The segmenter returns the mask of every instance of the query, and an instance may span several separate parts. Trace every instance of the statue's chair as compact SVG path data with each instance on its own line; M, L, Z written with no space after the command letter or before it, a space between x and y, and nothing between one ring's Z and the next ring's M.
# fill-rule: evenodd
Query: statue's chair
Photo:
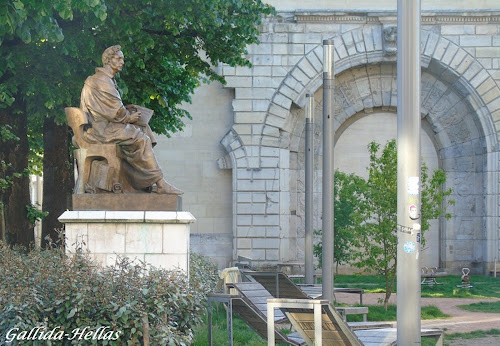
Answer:
M123 188L128 185L121 174L122 166L121 151L117 144L106 144L88 141L84 136L84 132L89 125L88 116L82 109L74 107L67 107L65 110L69 126L72 128L74 135L72 141L73 145L77 148L74 152L78 170L78 175L74 190L75 194L106 192L123 192Z

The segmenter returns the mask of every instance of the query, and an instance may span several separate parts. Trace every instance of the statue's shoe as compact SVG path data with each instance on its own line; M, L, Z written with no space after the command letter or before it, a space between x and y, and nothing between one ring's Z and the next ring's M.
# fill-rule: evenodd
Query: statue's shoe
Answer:
M180 195L184 192L180 190L174 186L168 183L163 179L160 180L160 181L155 184L157 188L155 192L159 194L169 194Z

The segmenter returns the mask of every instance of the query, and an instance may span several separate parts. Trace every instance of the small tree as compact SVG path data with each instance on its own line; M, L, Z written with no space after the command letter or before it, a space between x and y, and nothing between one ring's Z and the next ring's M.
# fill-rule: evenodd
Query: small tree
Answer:
M362 202L364 206L360 209L361 215L356 218L363 221L353 228L356 233L354 238L357 243L357 248L353 250L354 265L369 271L373 271L384 277L386 294L383 305L387 308L389 299L393 291L396 277L397 239L397 159L396 140L391 140L385 146L378 157L380 146L377 142L372 142L367 146L370 154L369 177L366 183ZM443 203L448 196L452 193L452 189L443 190L443 186L446 181L446 174L441 170L436 170L430 179L427 167L423 163L421 174L422 191L421 202L421 225L422 237L429 228L429 220L444 216L448 219L451 215L445 211L447 204L454 204L453 199Z
M365 184L365 182L362 178L353 174L349 174L336 170L334 177L334 258L336 265L336 271L338 271L338 266L342 264L347 263L351 260L351 249L353 245L355 236L354 227L361 221L357 219L360 215L361 202ZM319 267L322 268L322 243L320 240L314 247L314 254L319 260ZM322 235L322 230L316 230L315 235Z

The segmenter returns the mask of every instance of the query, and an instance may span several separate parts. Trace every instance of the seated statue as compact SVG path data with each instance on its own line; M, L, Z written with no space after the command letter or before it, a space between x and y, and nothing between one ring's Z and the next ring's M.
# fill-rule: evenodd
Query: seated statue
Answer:
M79 174L83 175L77 183L76 193L89 192L136 192L153 191L159 194L173 194L180 195L182 192L164 180L162 172L157 162L152 148L156 143L152 132L147 122L152 115L152 111L142 107L131 105L125 107L122 102L114 76L123 69L124 61L124 56L119 44L106 49L102 56L103 67L97 68L95 74L87 78L81 93L81 100L80 109L72 108L66 108L68 121L78 139L73 141L77 148L85 149L85 153L79 160L76 154L79 167ZM90 157L87 148L94 148ZM74 117L84 119L79 122L75 122ZM147 119L140 119L145 111L149 114L144 114ZM108 156L117 155L119 164L115 158Z

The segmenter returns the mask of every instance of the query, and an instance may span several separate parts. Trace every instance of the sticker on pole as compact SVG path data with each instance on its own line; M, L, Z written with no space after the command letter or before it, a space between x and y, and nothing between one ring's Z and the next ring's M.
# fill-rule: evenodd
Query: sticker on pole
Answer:
M419 177L408 177L407 188L407 193L410 195L418 195L419 193Z
M416 247L414 242L410 241L406 241L408 242L405 242L403 248L405 252L409 254L414 252Z
M415 220L419 218L417 207L415 204L411 204L409 207L409 215L410 219Z

